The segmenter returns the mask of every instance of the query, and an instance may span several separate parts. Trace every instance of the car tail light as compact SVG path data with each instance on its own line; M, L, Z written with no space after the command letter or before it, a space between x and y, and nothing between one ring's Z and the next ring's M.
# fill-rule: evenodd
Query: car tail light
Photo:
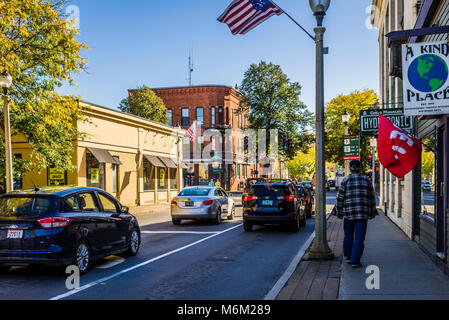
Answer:
M273 187L273 185L271 184L267 184L263 186L267 187Z
M70 225L71 221L70 219L62 217L47 217L49 218L45 218L37 220L38 223L45 229L53 229L64 228Z
M202 205L211 205L213 202L213 200L206 200L208 201L203 201Z
M171 205L172 205L176 206L177 204L177 202L173 200L171 201Z
M308 201L308 197L304 197L306 198L303 200Z
M295 197L291 195L287 195L289 196L283 196L282 200L290 202L293 202L295 199Z
M253 196L244 196L243 200L244 202L248 202L253 200L257 200L257 197Z

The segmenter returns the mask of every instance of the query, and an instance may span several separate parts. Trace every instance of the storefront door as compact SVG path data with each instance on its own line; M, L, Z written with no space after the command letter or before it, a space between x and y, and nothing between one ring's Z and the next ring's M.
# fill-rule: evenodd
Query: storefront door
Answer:
M444 157L445 159L444 150L444 137L445 127L443 126L437 129L436 136L436 163L435 170L436 168L435 191L436 219L437 236L436 238L437 246L436 250L439 257L443 259L446 257L446 219L444 201Z

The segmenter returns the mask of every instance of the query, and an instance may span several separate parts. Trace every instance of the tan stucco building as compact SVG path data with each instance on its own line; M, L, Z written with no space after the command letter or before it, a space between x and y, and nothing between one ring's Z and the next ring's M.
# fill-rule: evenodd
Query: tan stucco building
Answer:
M48 168L40 172L30 172L20 181L15 181L15 185L19 188L30 188L34 186L65 185L90 186L101 188L115 196L125 205L130 206L164 203L169 202L183 186L182 141L186 131L125 113L86 102L80 102L80 106L84 108L85 119L77 121L77 129L83 135L74 142L74 152L72 156L74 170L65 172L56 168ZM12 149L14 154L19 154L24 160L30 160L32 156L32 149L23 137L18 136L13 139Z

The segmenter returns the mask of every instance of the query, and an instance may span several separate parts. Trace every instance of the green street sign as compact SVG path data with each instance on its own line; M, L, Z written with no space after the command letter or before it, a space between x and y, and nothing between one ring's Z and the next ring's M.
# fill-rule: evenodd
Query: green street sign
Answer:
M392 109L370 110L364 110L360 111L361 136L378 136L378 115L379 113L383 115L390 120L397 126L407 132L412 134L412 118L409 116L404 116L402 107L398 109Z
M343 140L343 160L360 160L360 141L359 137L353 136L345 136Z

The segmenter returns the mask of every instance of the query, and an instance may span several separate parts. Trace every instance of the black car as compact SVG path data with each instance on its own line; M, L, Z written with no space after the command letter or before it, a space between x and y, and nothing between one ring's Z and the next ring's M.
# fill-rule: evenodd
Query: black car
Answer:
M310 189L305 187L301 184L296 184L296 188L297 188L300 195L302 197L305 204L305 210L307 219L311 219L313 212L314 198Z
M291 230L295 232L299 231L301 226L305 226L306 222L305 204L294 184L290 182L263 182L254 184L250 190L248 190L248 195L244 197L243 208L243 225L245 231L251 231L253 225L272 224L285 224L289 225Z
M122 205L112 196L101 189L84 187L77 188L39 189L11 192L0 196L0 265L6 267L16 264L76 265L82 274L87 272L93 261L109 255L124 253L128 255L136 255L140 246L140 229L136 218L128 212L128 208Z
M330 179L329 181L328 179L329 186L332 187L336 187L336 183L335 179Z

